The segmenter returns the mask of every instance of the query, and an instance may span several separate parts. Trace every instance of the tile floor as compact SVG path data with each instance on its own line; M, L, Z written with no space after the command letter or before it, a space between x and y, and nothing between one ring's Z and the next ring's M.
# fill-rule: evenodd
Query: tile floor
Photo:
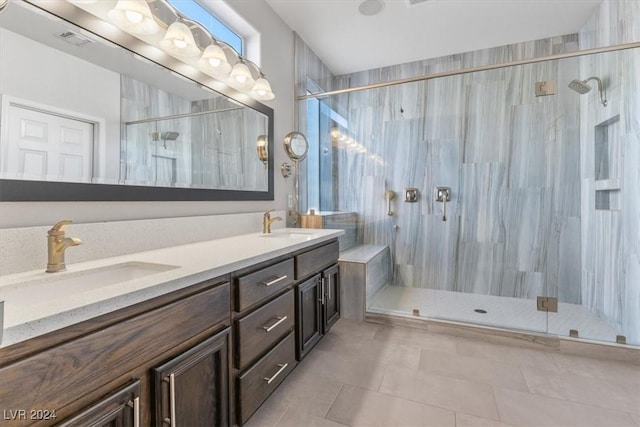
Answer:
M264 427L417 426L460 427L534 426L539 427L590 426L605 427L640 426L640 366L636 365L566 355L526 348L493 344L477 340L432 333L425 330L352 321L341 319L253 416L246 425L250 427Z

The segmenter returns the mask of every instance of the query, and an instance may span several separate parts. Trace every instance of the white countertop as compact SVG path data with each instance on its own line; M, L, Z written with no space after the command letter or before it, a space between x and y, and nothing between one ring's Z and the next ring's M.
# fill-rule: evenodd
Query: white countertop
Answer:
M58 273L45 273L44 269L22 273L0 276L0 301L4 300L4 321L1 348L86 320L177 290L319 243L339 237L345 231L333 229L279 229L273 231L272 236L289 233L310 233L297 235L293 238L267 238L261 233L254 233L97 260L67 265L67 271ZM50 283L57 288L49 288L44 292L34 292L25 299L25 293L15 292L27 282L37 283L40 290L42 283L78 276L103 268L124 263L146 263L165 266L169 268L146 276L88 290L66 290L58 283Z

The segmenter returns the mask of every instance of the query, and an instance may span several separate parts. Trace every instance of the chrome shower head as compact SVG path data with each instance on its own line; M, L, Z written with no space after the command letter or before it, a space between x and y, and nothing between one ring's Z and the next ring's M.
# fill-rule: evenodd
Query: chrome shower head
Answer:
M574 79L569 83L568 87L576 92L580 94L584 94L588 93L591 89L591 87L585 83L587 82L576 79Z
M171 131L167 131L169 132L163 132L160 137L162 140L167 141L167 140L172 141L176 140L179 136L180 135L179 132Z
M603 84L600 78L593 76L587 79L583 80L575 79L569 83L568 87L574 91L582 95L588 93L592 88L587 83L592 80L596 81L598 85L598 89L601 103L605 106L607 106L607 101L605 97L603 88Z

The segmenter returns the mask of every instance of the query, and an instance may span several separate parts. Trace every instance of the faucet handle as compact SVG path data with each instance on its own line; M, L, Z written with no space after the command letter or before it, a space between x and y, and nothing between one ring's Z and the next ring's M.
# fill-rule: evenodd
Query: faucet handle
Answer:
M268 210L264 213L265 218L266 217L270 217L271 212L273 212L276 210L274 209L270 209Z
M69 219L65 219L55 224L48 232L51 235L64 233L65 227L73 222Z

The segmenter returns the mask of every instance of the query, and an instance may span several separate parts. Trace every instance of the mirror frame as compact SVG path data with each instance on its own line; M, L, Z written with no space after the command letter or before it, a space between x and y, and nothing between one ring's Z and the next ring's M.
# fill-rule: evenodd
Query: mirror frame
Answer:
M287 134L284 139L283 143L286 153L289 157L291 159L297 162L299 162L305 159L308 153L309 149L309 145L308 141L306 137L302 132L294 131ZM291 141L296 137L300 137L304 140L306 145L305 152L301 155L296 154L291 146Z
M274 163L273 156L268 157L268 191L254 191L148 186L116 184L61 182L0 179L0 202L49 201L249 201L274 200ZM160 65L181 76L213 91L229 98L235 102L264 114L268 119L268 153L274 153L274 113L273 109L240 93L229 87L219 88L219 82L206 74L193 68L185 70L184 63L169 56L151 59L144 55L146 43L121 30L114 37L113 32L106 33L102 29L100 19L65 1L22 0L29 5L42 10L90 32L150 61Z

